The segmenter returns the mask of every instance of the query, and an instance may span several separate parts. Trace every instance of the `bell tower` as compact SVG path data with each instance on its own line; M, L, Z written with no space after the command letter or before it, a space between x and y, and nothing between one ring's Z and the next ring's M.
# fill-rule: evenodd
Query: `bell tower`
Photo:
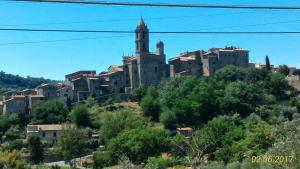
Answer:
M143 18L141 18L139 23L135 31L136 35L135 39L136 47L136 53L138 54L145 53L149 53L149 31L146 24L144 22Z

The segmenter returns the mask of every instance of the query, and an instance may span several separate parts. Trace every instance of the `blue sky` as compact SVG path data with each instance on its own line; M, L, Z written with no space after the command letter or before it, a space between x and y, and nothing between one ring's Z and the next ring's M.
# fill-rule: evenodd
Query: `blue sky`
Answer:
M134 30L139 19L142 15L151 31L278 31L300 31L300 10L252 10L230 9L206 9L176 8L134 7L59 4L39 3L11 3L0 1L0 28L30 28L53 29L81 29L104 30ZM110 64L121 64L122 54L134 54L134 35L129 35L90 33L54 33L6 32L0 31L0 70L10 73L25 76L43 77L62 80L66 74L79 70L95 70L99 72L107 69ZM156 41L161 40L165 42L165 52L168 58L178 55L182 52L201 49L207 50L212 47L222 47L232 45L250 50L250 60L254 62L262 62L268 53L272 64L285 64L300 67L299 51L300 47L300 35L202 35L165 35L150 35L150 49L154 52ZM144 2L187 3L242 5L300 6L300 1L290 0L216 0L183 0L179 1L169 0L149 0ZM9 44L12 43L33 42L59 40L67 40L69 39L87 39L83 40L65 41L42 43Z

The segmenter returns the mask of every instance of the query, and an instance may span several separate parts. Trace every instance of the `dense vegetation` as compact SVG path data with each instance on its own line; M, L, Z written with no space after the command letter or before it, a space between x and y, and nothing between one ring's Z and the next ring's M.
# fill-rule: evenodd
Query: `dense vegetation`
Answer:
M17 91L29 88L34 88L43 83L57 83L57 81L55 81L48 79L40 78L36 78L28 76L25 78L18 75L16 75L8 74L2 71L0 71L0 96L9 91Z
M285 70L275 74L267 70L246 69L229 66L219 70L213 77L188 77L172 79L163 82L157 87L148 87L142 86L134 91L133 102L118 103L112 98L100 104L90 97L85 103L75 105L70 111L65 103L53 100L36 106L30 118L30 123L35 124L64 123L71 123L76 124L76 128L64 129L59 137L58 143L50 148L35 137L28 142L24 141L24 135L22 131L25 125L20 122L22 118L15 115L7 116L0 116L0 128L3 143L1 147L0 166L8 166L12 168L27 168L29 163L22 158L23 148L29 149L30 164L34 164L43 161L44 156L55 152L71 164L74 158L89 154L93 154L94 163L93 168L103 168L117 165L122 168L135 168L164 169L168 167L182 168L186 167L210 169L265 169L286 168L295 169L300 166L299 160L300 156L300 103L297 91L285 81ZM191 127L195 130L192 138L187 138L175 132L177 127ZM253 161L253 157L266 157L269 161L261 162ZM100 138L96 139L91 136L97 131ZM287 159L275 162L275 156ZM10 162L8 157L15 160ZM47 168L45 165L39 168Z

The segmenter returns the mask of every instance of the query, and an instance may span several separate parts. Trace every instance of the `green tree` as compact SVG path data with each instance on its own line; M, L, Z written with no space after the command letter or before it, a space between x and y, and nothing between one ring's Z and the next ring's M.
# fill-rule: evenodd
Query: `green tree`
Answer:
M8 129L5 134L6 140L11 141L17 139L21 138L20 137L20 132L18 128L12 127Z
M252 112L253 112L256 106L262 102L262 94L261 96L262 91L256 85L244 82L239 81L237 82L233 82L227 85L225 90L224 97L220 100L221 104L220 105L222 110L224 114L229 113L239 113L244 117L248 115Z
M222 80L226 82L232 82L240 80L244 80L246 73L246 69L240 68L234 66L228 65L230 66L225 66L225 67L217 71L214 76L217 80Z
M87 143L89 139L87 131L84 129L82 129L69 127L62 130L59 136L59 146L61 147L62 153L63 156L65 161L69 161L70 163L70 160L81 156L85 154L87 149Z
M12 141L11 141L4 145L3 148L4 151L12 152L14 150L20 150L22 149L24 145L22 139L17 139Z
M28 141L28 145L30 154L30 161L31 161L36 164L41 162L43 161L44 153L43 147L39 136L31 136Z
M233 152L230 150L230 146L235 142L241 140L244 136L244 131L239 127L234 123L236 123L235 119L227 116L222 116L215 118L207 123L207 125L196 132L190 144L189 149L189 155L196 158L201 159L206 155L213 158L226 162L233 156Z
M127 130L121 133L112 139L107 146L106 150L110 156L109 163L112 164L116 164L118 159L123 155L127 156L132 162L137 163L145 162L149 157L157 156L161 154L160 153L168 151L169 149L170 140L168 134L165 130L161 129L151 128L147 128L143 129L137 129Z
M89 108L90 108L98 104L96 99L92 97L88 97L86 101L85 102L86 106Z
M146 87L143 85L140 86L136 89L133 91L133 99L136 101L140 102L142 99L147 93L147 87Z
M219 113L219 107L218 98L222 89L223 84L222 82L218 83L213 79L200 78L192 77L187 77L179 79L171 79L170 81L159 87L160 88L159 93L160 93L159 97L160 105L162 105L162 112L160 116L160 121L164 124L166 128L173 129L177 127L186 126L200 126L205 123Z
M50 101L38 104L38 105L33 108L32 117L32 121L30 121L34 124L54 124L66 122L67 117L68 113L68 109L66 105L62 102L57 100L50 100Z
M108 143L110 139L116 136L121 132L125 130L146 127L148 124L147 120L139 114L138 113L131 110L122 110L124 111L113 112L107 113L102 115L101 119L99 135L101 143Z
M265 62L266 66L266 70L270 71L271 69L270 61L268 55L266 55Z
M278 69L278 72L286 76L289 75L289 69L287 65L280 65Z
M287 81L283 75L279 73L270 73L266 81L266 88L270 94L272 94L277 97L277 98L282 99L286 97L286 90L287 92L290 88L290 87Z
M91 126L91 122L90 115L88 111L88 109L85 105L81 104L77 104L72 110L70 113L70 118L77 126L82 127L89 127Z
M143 98L142 99L140 104L142 108L142 110L145 116L151 117L151 120L158 122L159 120L159 115L161 108L160 104L158 100L158 93L157 93L155 88L153 87L149 87L147 91L147 95Z

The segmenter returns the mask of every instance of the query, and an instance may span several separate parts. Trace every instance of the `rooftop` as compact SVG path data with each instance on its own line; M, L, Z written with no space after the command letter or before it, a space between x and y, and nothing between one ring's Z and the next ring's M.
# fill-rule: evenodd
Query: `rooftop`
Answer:
M49 124L47 125L27 125L27 131L59 131L64 129L62 128L73 128L74 126L74 124Z

